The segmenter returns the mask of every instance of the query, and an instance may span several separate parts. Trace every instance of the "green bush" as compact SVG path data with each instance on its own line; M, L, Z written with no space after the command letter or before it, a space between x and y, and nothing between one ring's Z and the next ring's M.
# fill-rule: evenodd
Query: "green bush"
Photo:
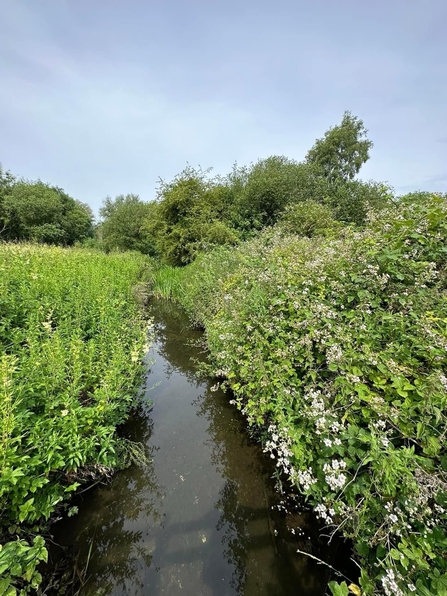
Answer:
M158 256L166 265L179 266L192 262L199 253L221 244L237 244L238 235L228 222L228 215L231 211L228 204L229 198L228 190L220 182L220 178L210 178L206 172L188 167L169 183L161 181L156 208L146 220L145 229L149 236L153 238Z
M234 249L222 249L203 256L183 271L181 300L195 321L205 327L213 370L233 391L235 401L251 423L265 430L264 448L276 459L279 470L302 492L331 533L339 530L354 543L355 554L362 567L359 583L364 594L441 596L447 594L447 451L446 446L447 366L447 200L444 196L411 196L370 215L369 225L361 232L348 229L336 239L285 237L270 231ZM346 585L332 585L333 594L346 594Z
M143 351L147 340L147 326L133 298L132 288L139 280L146 261L142 255L134 253L108 255L85 250L15 244L0 244L0 467L0 539L0 594L15 594L18 587L23 595L40 582L35 566L47 557L43 539L37 537L31 545L28 536L35 536L40 526L85 478L94 478L122 464L127 454L126 443L116 437L116 426L125 420L141 380Z
M144 225L146 218L150 218L154 212L155 204L142 201L136 194L118 195L114 200L109 197L105 199L100 210L101 221L97 230L101 247L108 252L113 250L126 251L138 251L147 255L154 255L155 251L154 241L147 233Z
M305 201L288 206L278 221L278 228L287 233L310 238L317 236L327 236L333 234L341 226L334 220L332 210L328 206L312 201Z

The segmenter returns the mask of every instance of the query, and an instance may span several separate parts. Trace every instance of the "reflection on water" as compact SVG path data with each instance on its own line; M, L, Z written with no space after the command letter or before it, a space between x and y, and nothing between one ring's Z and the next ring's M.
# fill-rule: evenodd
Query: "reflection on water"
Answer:
M87 579L81 591L83 596L222 595L264 596L299 594L310 596L324 595L327 579L326 568L317 565L310 559L296 556L296 548L308 548L308 544L299 542L285 527L291 521L279 516L273 506L277 501L271 482L272 467L258 446L250 442L244 429L244 422L223 393L210 391L211 382L198 382L193 361L203 359L203 354L190 343L200 338L200 332L189 329L183 312L160 302L153 305L156 336L148 378L153 406L142 405L126 426L126 435L145 444L152 464L143 468L132 467L117 474L110 485L88 490L79 505L80 514L57 524L55 534L56 541L75 546L79 569L87 568ZM292 523L305 527L310 520L301 514Z

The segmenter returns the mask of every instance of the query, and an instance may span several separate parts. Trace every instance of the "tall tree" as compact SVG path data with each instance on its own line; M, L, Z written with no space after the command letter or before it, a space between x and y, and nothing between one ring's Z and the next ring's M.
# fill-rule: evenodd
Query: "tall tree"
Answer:
M363 165L369 158L369 151L374 144L367 137L367 131L362 120L354 116L347 110L343 116L341 124L330 128L325 134L323 138L317 140L306 156L306 162L321 168L322 172L329 182L347 181L353 179L358 173Z

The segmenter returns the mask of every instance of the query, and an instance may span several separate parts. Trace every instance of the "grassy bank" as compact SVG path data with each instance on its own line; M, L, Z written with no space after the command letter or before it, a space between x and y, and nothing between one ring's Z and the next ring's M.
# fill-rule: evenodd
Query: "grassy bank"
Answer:
M352 593L439 596L447 594L447 452L446 448L447 360L447 199L435 196L410 198L374 216L364 231L342 230L337 238L300 239L270 230L236 248L222 248L201 257L178 273L173 294L185 307L194 321L205 328L213 371L233 390L238 407L245 413L250 424L264 428L264 447L277 461L278 469L300 490L331 533L338 530L353 541L357 559L363 571ZM348 595L350 588L344 583L330 587L336 595Z
M37 587L41 578L35 567L47 557L44 540L40 535L41 526L83 481L96 478L122 464L131 456L132 446L117 438L116 426L124 421L141 382L141 361L147 339L147 325L134 299L133 289L140 279L146 265L145 257L133 253L109 255L84 250L17 244L0 244L0 510L1 516L0 595L25 594Z

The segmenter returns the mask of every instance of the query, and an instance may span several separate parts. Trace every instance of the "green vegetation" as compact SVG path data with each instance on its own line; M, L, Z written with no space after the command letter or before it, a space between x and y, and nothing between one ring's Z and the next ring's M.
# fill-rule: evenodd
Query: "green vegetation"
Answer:
M90 211L56 187L19 181L0 168L0 232L5 240L27 239L56 244L90 244L107 252L19 245L0 245L0 338L4 352L0 360L0 466L0 502L3 536L12 535L0 553L0 594L15 594L16 585L26 591L40 582L35 565L46 556L43 539L32 525L49 516L85 475L97 475L122 463L129 448L115 437L115 427L124 419L138 384L144 327L130 293L146 261L141 254L155 256L148 278L148 291L153 297L177 299L195 323L205 329L212 373L234 393L234 402L263 436L264 450L277 461L278 481L300 491L331 534L338 531L352 541L361 572L358 585L330 582L333 595L447 596L447 475L446 416L447 394L447 195L420 192L397 198L386 184L355 179L372 146L362 121L348 113L315 144L302 163L275 155L245 167L234 166L228 176L211 176L210 172L188 167L170 182L160 181L156 202L144 203L136 194L105 199L95 239Z
M369 158L369 151L374 144L367 137L367 131L362 121L349 112L345 112L341 124L330 129L326 132L324 138L317 140L314 146L308 153L306 157L307 163L313 164L322 169L325 177L331 182L351 180L358 174L362 166Z
M39 182L30 182L16 179L10 172L5 172L0 165L0 239L9 241L26 240L50 244L69 245L85 240L93 236L93 216L89 207L67 195L62 189Z
M223 245L235 245L254 236L267 226L273 226L288 213L287 220L292 221L291 213L300 211L299 205L311 201L321 206L327 216L340 222L361 226L365 224L368 209L385 206L390 199L390 190L385 184L359 181L354 178L368 158L372 142L368 140L363 122L349 113L345 113L340 125L329 130L323 139L318 140L302 163L283 156L270 156L246 167L235 166L227 176L212 176L210 170L195 169L189 166L170 182L160 181L156 201L146 204L133 195L106 200L101 212L102 220L98 228L106 250L131 248L156 257L163 263L172 266L183 266L190 263L202 253Z
M146 259L137 253L107 255L99 252L22 244L0 244L0 440L0 510L1 514L0 595L24 594L37 587L41 578L36 566L48 556L40 528L83 481L95 479L126 463L135 451L134 445L117 437L116 428L125 418L141 382L142 358L147 340L147 326L133 298L132 289L144 272Z
M155 250L154 243L144 229L144 220L149 217L153 209L154 203L145 203L139 199L137 195L130 194L117 196L113 201L110 197L106 198L100 210L100 214L103 219L100 231L102 246L107 252L112 250L127 251L138 251L144 254L154 254Z
M351 539L362 570L359 582L363 594L407 595L415 592L424 596L447 595L447 446L446 441L447 351L447 196L422 193L405 196L381 211L371 212L369 224L361 231L343 227L334 236L333 223L323 211L322 221L328 222L329 230L310 239L284 233L280 226L265 231L258 237L235 248L220 248L202 256L183 270L175 297L184 305L194 321L205 328L212 370L234 392L234 401L252 424L264 430L264 449L276 459L280 482L286 479L304 495L331 534L338 530ZM349 594L346 584L331 584L334 595Z

